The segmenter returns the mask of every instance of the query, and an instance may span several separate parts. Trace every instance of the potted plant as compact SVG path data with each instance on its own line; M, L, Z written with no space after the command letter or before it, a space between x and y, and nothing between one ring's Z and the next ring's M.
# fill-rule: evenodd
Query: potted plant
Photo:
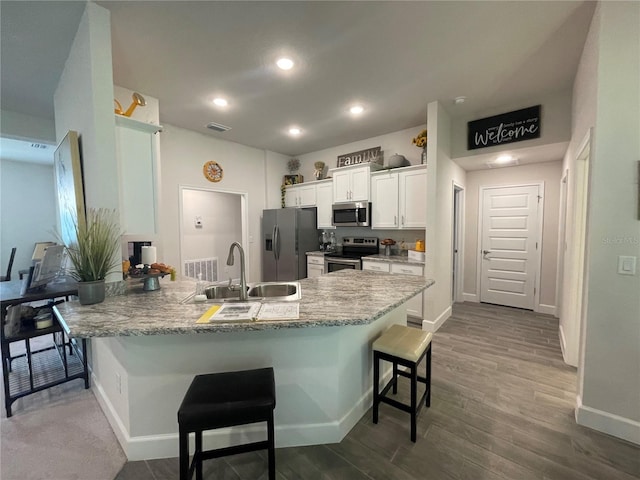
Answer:
M101 209L89 209L85 223L76 221L74 226L76 237L76 241L65 247L70 261L73 267L69 274L78 282L78 295L80 303L85 305L103 302L105 295L105 279L108 273L120 265L116 253L120 247L120 237L119 224L117 220L116 210Z

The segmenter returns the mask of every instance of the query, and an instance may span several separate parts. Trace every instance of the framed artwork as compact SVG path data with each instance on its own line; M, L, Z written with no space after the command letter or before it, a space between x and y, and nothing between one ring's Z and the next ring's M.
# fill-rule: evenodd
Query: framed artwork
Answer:
M78 132L69 130L57 147L54 154L54 170L58 217L58 230L61 238L65 245L70 245L76 241L76 225L82 225L86 221L82 171L78 137Z
M284 175L283 180L283 184L286 185L293 185L301 183L303 183L303 176L299 174L294 174L296 175Z

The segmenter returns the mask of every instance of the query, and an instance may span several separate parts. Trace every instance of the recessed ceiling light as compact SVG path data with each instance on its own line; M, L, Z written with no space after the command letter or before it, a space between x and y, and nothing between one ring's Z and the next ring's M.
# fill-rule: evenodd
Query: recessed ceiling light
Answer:
M280 69L285 70L289 70L294 66L294 62L290 59L285 57L282 57L276 61L276 64Z
M301 135L302 131L300 128L296 127L293 127L289 128L289 134L295 136Z
M360 105L355 105L350 108L350 113L354 115L358 115L364 112L364 107Z
M464 96L459 96L454 98L454 103L457 105L464 103L466 101L466 97Z
M495 163L502 164L510 163L510 162L514 161L514 157L510 156L512 155L505 154L504 155L500 155L497 159L496 157Z
M228 105L228 101L225 99L220 97L213 99L213 103L218 106L224 107Z

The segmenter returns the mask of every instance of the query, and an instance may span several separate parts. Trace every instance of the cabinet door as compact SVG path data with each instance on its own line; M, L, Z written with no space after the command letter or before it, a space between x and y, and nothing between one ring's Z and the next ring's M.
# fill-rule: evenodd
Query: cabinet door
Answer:
M317 223L317 228L335 228L332 224L332 214L333 192L333 183L329 181L317 185L316 190Z
M323 275L324 271L324 267L319 265L309 264L307 266L307 278L311 278Z
M153 134L124 126L116 126L116 150L121 172L121 202L123 223L120 227L129 234L156 234L155 211L156 196L155 181L155 150Z
M285 200L285 207L297 207L299 202L299 196L298 187L288 186L286 187Z
M423 293L420 293L407 301L407 315L423 319ZM397 273L418 276L423 275L423 267L415 265L411 265L392 263L391 266L391 273Z
M410 229L426 227L426 204L427 200L426 185L426 170L422 169L417 171L401 172L399 175L399 205L400 227Z
M351 201L369 201L370 197L370 171L369 167L363 167L351 171Z
M303 185L295 188L298 190L298 196L299 200L298 205L302 207L311 207L316 206L316 185Z
M390 264L385 262L373 261L367 261L363 260L362 265L362 269L364 270L380 272L384 272L388 273L390 270Z
M350 196L350 180L351 176L349 171L345 172L335 172L333 176L333 200L335 203L342 202L346 202L351 201Z
M398 174L387 173L385 174L371 176L372 225L372 228L389 229L398 227Z

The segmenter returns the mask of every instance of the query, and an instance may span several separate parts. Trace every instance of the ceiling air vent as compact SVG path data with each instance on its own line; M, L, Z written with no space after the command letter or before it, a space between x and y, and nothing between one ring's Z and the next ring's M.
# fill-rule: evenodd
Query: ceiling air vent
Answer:
M221 124L219 124L214 122L210 122L205 126L209 129L219 132L225 132L231 129L232 128Z

